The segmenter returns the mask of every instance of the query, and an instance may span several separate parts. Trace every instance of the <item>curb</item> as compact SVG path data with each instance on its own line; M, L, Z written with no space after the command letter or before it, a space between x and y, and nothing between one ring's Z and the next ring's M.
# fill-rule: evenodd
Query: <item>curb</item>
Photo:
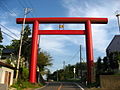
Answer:
M34 90L38 90L43 88L47 86L49 83L46 84L46 85L39 88L34 89Z

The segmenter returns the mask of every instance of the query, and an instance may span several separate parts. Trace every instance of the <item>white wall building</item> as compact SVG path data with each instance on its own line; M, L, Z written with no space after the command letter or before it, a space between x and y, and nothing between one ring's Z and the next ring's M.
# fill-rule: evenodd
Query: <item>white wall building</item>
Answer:
M11 65L3 63L4 62L0 62L0 83L3 84L7 84L9 86L13 84L13 81L14 69Z

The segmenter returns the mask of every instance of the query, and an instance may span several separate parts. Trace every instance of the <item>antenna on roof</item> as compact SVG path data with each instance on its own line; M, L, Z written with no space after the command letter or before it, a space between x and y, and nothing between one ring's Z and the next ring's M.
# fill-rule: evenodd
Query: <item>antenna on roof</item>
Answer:
M114 13L116 13L116 16L118 21L119 33L120 31L120 10L118 10Z

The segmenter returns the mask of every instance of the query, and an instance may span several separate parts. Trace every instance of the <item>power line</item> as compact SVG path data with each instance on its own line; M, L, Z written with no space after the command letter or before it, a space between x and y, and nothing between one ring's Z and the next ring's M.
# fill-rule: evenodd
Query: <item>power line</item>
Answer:
M71 59L71 60L76 57L76 55L81 51L78 50Z
M72 56L66 56L65 60L67 60ZM77 49L79 48L72 50L74 51L79 50Z
M16 0L24 9L26 7L20 2L22 1Z
M21 1L22 0L17 0L18 3L24 8L26 8L26 6L28 7L30 6L25 5L25 0L23 4ZM30 12L30 14L33 18L33 14L32 16Z
M17 13L15 11L11 10L13 14L14 13L17 17ZM6 7L8 8L8 5L7 3L3 2ZM9 10L10 9L8 9L8 10Z
M0 6L1 8L4 9L5 11L7 10L10 14L15 14L17 16L17 14L13 10L11 10L8 8L8 5L5 2L1 1L1 4L2 6ZM3 6L3 7L2 7Z
M28 4L26 0L24 1L24 5L25 3L27 7L31 8L32 7L29 3ZM31 14L33 17L35 16L31 13Z
M33 5L30 0L28 2L30 6L31 6L34 11L36 16L37 16L36 10L35 9Z
M1 9L2 10L6 11L6 9L0 5Z
M10 37L16 40L18 40L12 36L1 30L1 32Z
M67 56L69 57L64 60L68 60L71 56L72 58L71 54L70 56ZM79 52L77 51L78 49L78 48L73 50L76 51Z
M11 31L9 30L11 29L9 29L3 25L1 23L0 25L12 34L16 36L17 37L19 36L17 35Z
M4 11L8 11L11 15L13 13L11 12L1 3L0 8L1 6L1 10L2 8Z
M72 61L72 59L76 57L76 55L81 51L78 50L73 56L72 58L68 58L69 60L69 62L68 63Z
M5 32L1 30L1 32L10 37L16 40L17 40L17 39ZM23 40L24 44L27 44L29 45L32 44L26 41L24 41Z
M14 33L9 30L11 29L9 29L3 25L1 23L0 25L8 31L13 34L17 37L19 38L18 35L17 35ZM15 38L13 38L14 37L10 35L2 31L2 32L12 38L16 40ZM23 42L26 44L29 42L25 41Z

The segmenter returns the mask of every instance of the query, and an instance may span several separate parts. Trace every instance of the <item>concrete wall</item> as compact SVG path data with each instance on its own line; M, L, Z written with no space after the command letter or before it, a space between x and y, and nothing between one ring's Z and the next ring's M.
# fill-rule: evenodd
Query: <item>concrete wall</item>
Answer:
M0 90L8 90L8 86L5 84L0 84Z
M120 76L110 75L102 75L101 74L100 79L101 88L112 88L110 89L115 88L119 88L119 90L120 90Z
M13 78L14 70L4 67L1 67L0 70L0 83L3 84L4 84L5 76L5 71L11 72L10 83L11 86L13 83Z

